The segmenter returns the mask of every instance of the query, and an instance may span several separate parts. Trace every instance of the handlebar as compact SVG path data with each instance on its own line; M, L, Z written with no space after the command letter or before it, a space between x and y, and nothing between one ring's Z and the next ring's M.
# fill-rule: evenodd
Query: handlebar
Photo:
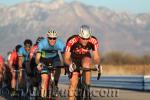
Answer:
M54 70L58 69L65 68L65 66L48 66L46 67L50 70Z
M101 72L99 71L95 68L85 68L82 67L78 68L79 70L86 71L98 71L97 80L99 80L101 75Z
M41 62L43 68L44 66L48 68L48 70L54 70L63 68L67 68L66 67L65 65L61 66L54 66L50 64L49 66L48 64L48 66L42 63ZM66 69L64 74L65 76L66 74Z
M79 70L86 71L97 71L97 69L95 68L83 68L82 67L78 68Z

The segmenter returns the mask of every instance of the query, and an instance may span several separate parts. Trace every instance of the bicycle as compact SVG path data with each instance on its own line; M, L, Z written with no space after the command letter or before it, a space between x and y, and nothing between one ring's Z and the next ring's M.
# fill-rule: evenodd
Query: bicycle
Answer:
M49 80L47 86L48 84L47 88L48 86L48 91L44 91L44 98L52 100L58 100L58 94L57 91L58 93L58 88L55 84L54 77L54 71L59 68L65 68L65 66L55 66L55 67L51 64L50 64L47 66L46 66L43 64L42 66L47 68L48 70L48 74L50 79ZM44 74L44 72L41 72L41 74ZM42 85L42 82L41 83Z
M83 81L83 72L88 71L97 71L97 69L95 68L85 68L79 67L81 68L78 68L80 72L79 71L79 75L77 87L77 90L76 93L77 91L76 100L91 100L90 93L90 86L87 86ZM102 72L98 72L97 79L98 81L100 79L101 73ZM85 94L85 99L84 96L84 92Z
M13 70L16 74L16 94L15 95L11 95L11 96L16 97L20 99L21 99L22 96L26 96L29 91L29 83L27 78L25 74L25 70L23 69L16 69L18 70ZM25 80L24 78L25 82L23 85L22 85L21 81L23 80L20 81L19 79L19 75L21 71L22 71L22 72L25 76ZM26 81L26 79L27 79L27 80Z

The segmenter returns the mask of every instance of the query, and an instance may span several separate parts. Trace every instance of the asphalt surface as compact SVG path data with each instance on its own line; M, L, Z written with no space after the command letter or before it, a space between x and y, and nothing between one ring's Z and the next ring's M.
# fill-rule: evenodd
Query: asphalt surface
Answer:
M114 89L108 88L97 88L93 87L92 86L91 91L92 100L149 100L150 96L150 92L137 91L131 90ZM59 84L59 100L68 100L68 85L65 85ZM0 100L17 100L17 98L10 97L7 93L6 91L4 94L0 96ZM26 97L23 97L19 100L27 100L28 98L29 97L24 98ZM0 91L1 93L3 92L1 91Z

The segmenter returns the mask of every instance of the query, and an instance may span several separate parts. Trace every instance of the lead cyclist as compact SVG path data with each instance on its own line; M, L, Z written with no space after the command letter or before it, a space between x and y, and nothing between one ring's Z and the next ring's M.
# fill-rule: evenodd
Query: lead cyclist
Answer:
M96 37L92 36L92 33L90 27L87 25L82 25L80 28L80 33L79 31L78 35L74 35L72 36L67 40L65 53L64 56L65 63L69 65L69 70L72 74L72 77L70 78L69 95L69 100L75 100L75 93L77 86L78 82L78 78L79 72L78 67L82 66L84 68L90 68L93 63L94 63L97 70L100 71L101 69L100 62L100 58L99 45L98 41ZM86 71L84 74L85 80L85 84L88 89L90 89L91 72L90 71ZM93 60L91 54L90 50L93 54ZM87 95L91 95L86 91L85 91ZM76 70L73 69L76 68ZM86 97L85 99L87 100Z

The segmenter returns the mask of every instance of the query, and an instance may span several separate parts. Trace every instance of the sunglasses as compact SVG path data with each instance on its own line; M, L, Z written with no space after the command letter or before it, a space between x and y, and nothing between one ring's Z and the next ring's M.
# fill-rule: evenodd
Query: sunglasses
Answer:
M48 37L49 40L56 40L58 38L54 38Z
M91 38L85 38L79 37L83 40L89 40Z

